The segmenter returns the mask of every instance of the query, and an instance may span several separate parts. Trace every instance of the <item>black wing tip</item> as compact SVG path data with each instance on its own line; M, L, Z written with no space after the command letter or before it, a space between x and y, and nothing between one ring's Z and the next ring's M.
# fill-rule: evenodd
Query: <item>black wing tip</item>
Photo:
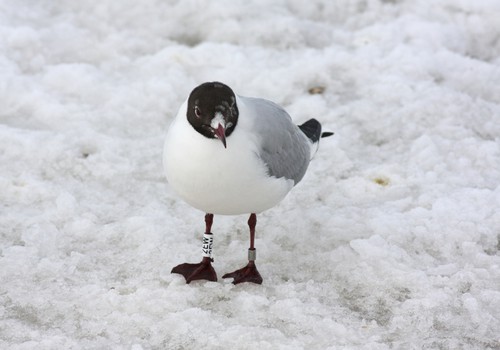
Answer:
M320 140L321 134L321 125L316 119L312 118L313 119L310 119L304 123L298 126L305 135L314 143L315 143Z
M299 125L299 127L306 136L314 143L318 142L320 138L323 138L328 137L334 135L334 133L332 132L326 131L328 132L322 132L322 128L320 122L313 118L307 121L301 125Z

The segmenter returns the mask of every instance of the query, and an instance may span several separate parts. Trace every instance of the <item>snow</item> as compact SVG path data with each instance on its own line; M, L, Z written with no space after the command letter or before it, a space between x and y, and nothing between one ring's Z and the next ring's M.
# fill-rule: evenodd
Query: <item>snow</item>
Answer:
M495 0L444 0L431 3L423 0L245 1L65 1L0 0L0 349L404 349L499 349L500 341L500 3ZM168 125L191 90L201 82L216 80L229 84L237 94L267 98L285 107L298 124L314 116L336 135L324 140L304 179L281 204L257 217L257 264L264 279L263 285L232 285L229 281L185 283L182 277L169 272L178 263L200 260L204 215L178 199L165 181L162 168L162 146ZM214 266L220 276L244 265L248 240L246 216L218 216L214 222Z

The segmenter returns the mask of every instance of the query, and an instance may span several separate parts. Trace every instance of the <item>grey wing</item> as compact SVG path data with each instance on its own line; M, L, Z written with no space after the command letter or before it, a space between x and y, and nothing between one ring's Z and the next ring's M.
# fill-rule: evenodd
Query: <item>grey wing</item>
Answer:
M261 137L261 146L259 152L259 156L264 162L268 169L269 175L280 178L292 179L295 185L302 179L307 169L310 159L310 149L311 145L301 130L292 122L291 118L286 111L279 106L272 102L267 100L254 98L248 98L253 107L256 117L254 126L255 130Z

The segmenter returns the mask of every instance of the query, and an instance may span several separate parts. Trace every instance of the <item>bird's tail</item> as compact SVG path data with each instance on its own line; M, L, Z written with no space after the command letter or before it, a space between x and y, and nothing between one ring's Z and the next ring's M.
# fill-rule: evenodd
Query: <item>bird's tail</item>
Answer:
M301 130L312 143L311 152L311 158L313 157L317 150L319 146L319 142L320 138L331 136L335 133L331 132L322 132L322 126L317 120L313 118L298 126Z

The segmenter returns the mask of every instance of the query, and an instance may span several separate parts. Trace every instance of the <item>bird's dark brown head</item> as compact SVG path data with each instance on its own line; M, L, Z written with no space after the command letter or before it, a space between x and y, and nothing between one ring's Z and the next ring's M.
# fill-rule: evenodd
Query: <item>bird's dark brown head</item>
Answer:
M239 114L236 102L236 97L231 88L224 84L217 82L207 82L196 87L191 93L188 99L187 112L187 118L189 122L197 132L208 138L218 138L226 148L226 138L230 136L237 124Z

